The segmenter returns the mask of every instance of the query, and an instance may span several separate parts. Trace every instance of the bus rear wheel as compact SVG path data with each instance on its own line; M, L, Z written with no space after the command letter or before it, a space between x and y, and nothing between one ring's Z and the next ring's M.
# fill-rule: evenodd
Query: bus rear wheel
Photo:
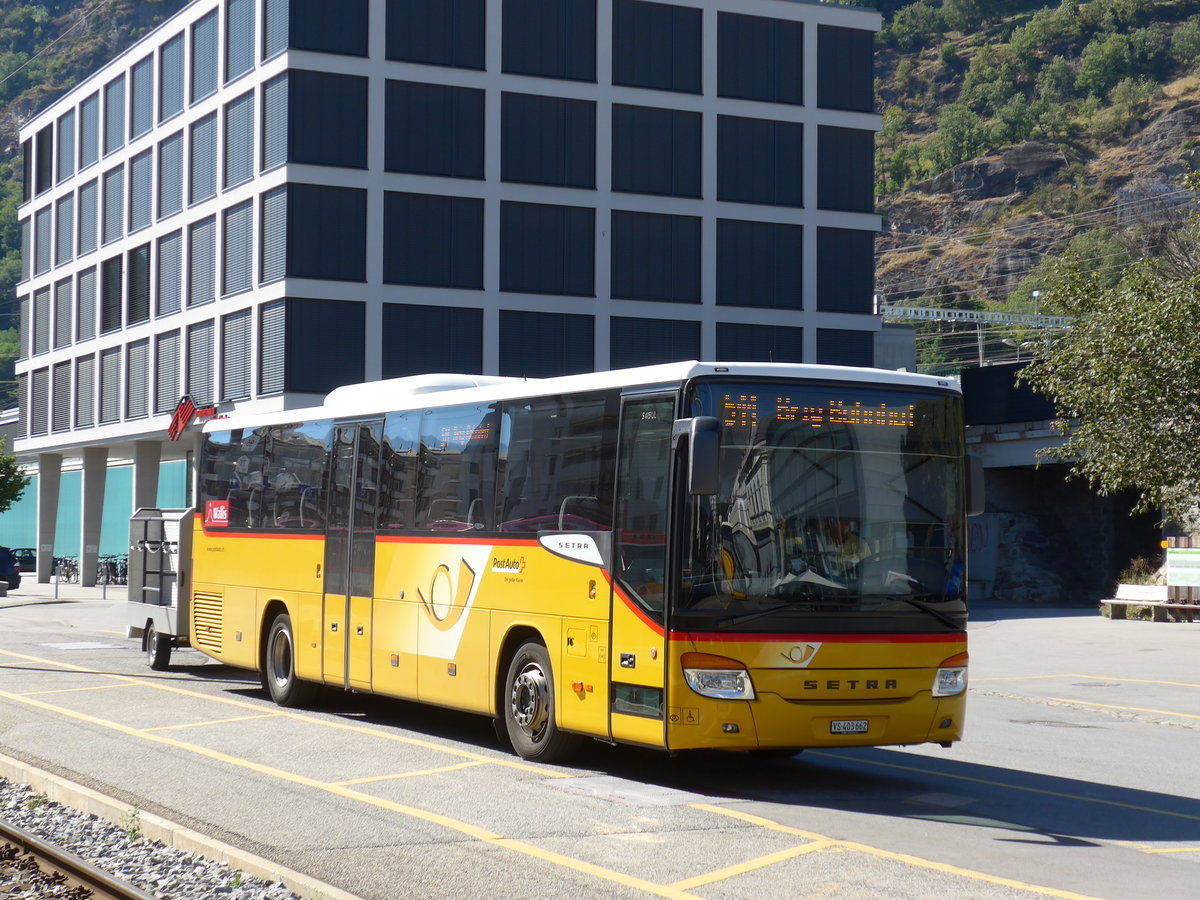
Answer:
M547 650L542 644L530 641L524 644L518 649L509 666L503 702L505 725L510 742L518 755L527 760L546 763L562 760L576 751L580 742L579 736L560 731L555 720L554 687L553 675Z
M310 705L315 699L319 686L299 679L295 671L295 642L290 616L286 613L281 613L273 620L269 630L264 660L263 681L275 703L283 707L292 708Z

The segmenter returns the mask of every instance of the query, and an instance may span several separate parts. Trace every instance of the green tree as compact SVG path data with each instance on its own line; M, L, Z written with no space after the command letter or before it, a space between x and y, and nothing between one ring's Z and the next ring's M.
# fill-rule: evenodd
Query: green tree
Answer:
M1200 499L1200 408L1200 265L1182 269L1165 265L1158 257L1146 257L1130 266L1117 284L1109 287L1089 266L1067 263L1059 284L1051 290L1053 301L1077 320L1021 377L1054 401L1066 442L1053 456L1071 462L1073 475L1086 479L1102 496L1128 488L1140 491L1139 511L1161 510L1166 518L1195 527ZM1174 241L1194 261L1200 258L1200 218L1193 214L1185 226L1175 232ZM1200 190L1200 178L1191 176L1190 187Z
M1171 55L1179 64L1189 68L1194 65L1200 57L1200 16L1193 16L1177 28L1171 36Z
M0 437L0 513L6 511L21 498L29 479L22 474L18 466L16 457L8 453L5 440Z
M948 168L981 155L989 149L988 135L981 119L970 108L963 104L950 104L943 108L938 118L938 134L943 165Z
M974 57L963 81L961 99L983 115L993 114L1019 92L1020 67L1015 56L1007 45L993 46L987 45Z

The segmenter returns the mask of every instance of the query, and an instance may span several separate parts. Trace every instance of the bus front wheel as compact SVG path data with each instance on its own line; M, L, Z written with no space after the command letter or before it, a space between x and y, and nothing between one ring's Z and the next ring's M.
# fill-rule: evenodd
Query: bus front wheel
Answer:
M546 763L554 762L565 758L575 751L579 744L578 736L561 732L555 720L554 687L553 675L547 650L541 643L527 642L518 649L509 666L504 699L504 719L508 737L515 751L524 759Z
M263 681L275 703L281 706L291 708L309 705L315 698L319 686L299 679L295 671L295 642L290 616L286 613L281 613L273 620L269 631L264 660Z

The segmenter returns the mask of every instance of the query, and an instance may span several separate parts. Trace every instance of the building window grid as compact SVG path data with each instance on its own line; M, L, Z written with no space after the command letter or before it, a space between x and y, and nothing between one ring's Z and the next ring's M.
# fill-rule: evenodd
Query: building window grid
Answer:
M110 424L120 421L121 403L121 365L122 347L113 347L100 351L100 372L99 385L100 391L99 424Z
M75 428L90 427L95 424L95 401L96 395L95 358L94 353L78 358L75 365Z
M154 124L154 99L155 95L154 74L154 56L151 54L134 64L130 70L129 137L131 141L149 132Z
M58 349L69 346L72 342L72 278L67 278L57 282L54 287L54 348Z
M223 160L223 188L227 190L250 180L254 173L254 93L249 92L226 104L224 111Z
M67 431L71 428L70 414L72 402L71 387L71 362L66 362L53 365L51 378L52 384L50 431L57 433Z
M60 179L74 174L74 163L77 158L81 169L95 161L96 154L89 155L86 145L86 121L88 114L83 104L91 103L90 107L94 112L99 113L99 97L95 94L84 100L78 112L80 116L80 131L77 143L75 139L75 115L77 111L73 110L58 118L59 152L55 158L56 176ZM76 220L73 216L74 211L73 196L59 198L55 217L58 228L54 242L55 265L70 260L71 249L76 233L80 236L80 253L88 252L86 236L89 231L86 214L88 205L84 197L80 197L80 213ZM106 154L114 149L113 127L119 113L122 123L128 111L131 136L136 136L145 131L133 131L138 128L141 120L131 106L137 102L134 96L137 92L138 73L131 73L130 84L130 108L126 110L124 76L106 85L104 90L105 108L105 126L103 134ZM107 173L102 181L105 194L105 201L102 207L105 213L104 222L104 237L106 243L120 236L120 228L115 226L109 216L108 210L113 206L112 201L123 192L123 171L115 169ZM78 275L79 284L77 317L75 323L81 334L86 331L89 317L86 313L87 284L89 279L94 292L96 271L94 268ZM130 208L130 231L142 226L141 220L136 218L134 212L136 186L131 183L129 200ZM56 323L54 338L56 347L63 345L64 337L61 328L57 327L59 307L58 298L58 288L55 290L55 319L49 320ZM250 121L253 122L253 95L246 95L243 101L248 101L251 114ZM65 318L67 323L66 342L68 344L71 321L69 316ZM90 184L93 199L98 184L93 180ZM70 296L70 281L60 282L67 287L66 294ZM281 191L277 195L285 198L284 207L286 209L286 191ZM173 136L182 145L182 133ZM264 282L267 276L267 269L264 259ZM184 35L178 35L175 40L180 43ZM227 106L227 113L232 111L233 103ZM40 255L43 249L39 243L38 250ZM189 305L195 302L189 295ZM139 69L140 76L145 74L144 70ZM153 84L153 70L149 77ZM177 232L175 236L177 240L182 236ZM59 378L56 373L55 381L57 386ZM264 196L264 215L266 210L265 195ZM248 202L245 207L252 207L252 203ZM267 252L264 240L263 253ZM152 58L148 58L142 62L150 62ZM161 79L160 90L165 80ZM40 235L41 228L34 232ZM231 150L227 145L226 154ZM48 209L40 213L49 213ZM111 103L112 111L108 111ZM35 315L35 330L37 324ZM231 209L226 216L233 212ZM123 141L116 146L123 145ZM266 148L264 140L264 154ZM64 225L67 230L63 232Z
M103 143L104 155L108 156L125 145L125 76L121 75L109 82L104 88L104 116Z
M253 200L248 200L223 212L222 258L222 296L228 296L250 290L253 286Z
M164 43L161 49L159 59L159 88L158 119L160 123L182 112L184 105L184 34L178 34Z
M102 180L101 216L102 224L101 242L104 246L123 237L123 228L125 215L124 202L124 165L120 163L117 167L105 173Z
M165 414L173 411L180 397L179 381L180 365L179 353L180 349L180 332L176 330L163 334L157 335L155 339L154 382L154 414Z
M179 131L160 142L158 148L157 215L160 220L181 212L183 208L183 132Z
M68 194L56 201L56 217L55 266L62 266L73 258L75 232L74 209L74 194Z
M131 234L149 226L152 220L153 196L153 174L154 158L153 149L149 148L131 159L129 166L128 234Z
M61 182L70 177L74 174L76 157L77 153L75 135L75 112L72 108L57 119L57 181Z
M149 338L131 342L126 349L126 385L125 414L127 419L143 418L149 415Z
M220 399L226 402L250 398L252 369L251 360L251 310L247 309L223 317L221 321L221 378Z

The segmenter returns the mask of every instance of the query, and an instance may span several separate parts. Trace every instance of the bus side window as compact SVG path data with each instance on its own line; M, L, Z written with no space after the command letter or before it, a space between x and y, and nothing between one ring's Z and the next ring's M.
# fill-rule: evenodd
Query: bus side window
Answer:
M380 531L410 530L415 524L415 500L419 455L419 414L413 413L390 414L386 419L381 458L380 500L377 525Z
M268 452L265 463L260 517L262 528L297 531L317 529L323 527L324 517L322 490L330 425L326 420L302 425L291 424L272 426L269 431Z
M495 404L471 405L424 411L420 428L419 466L416 491L413 527L422 531L449 532L490 529L494 511L496 465L499 440L498 418Z
M617 395L613 394L589 394L573 396L543 398L506 404L504 426L507 441L502 472L500 498L500 530L516 532L560 531L610 531L612 522L611 503L615 460Z

